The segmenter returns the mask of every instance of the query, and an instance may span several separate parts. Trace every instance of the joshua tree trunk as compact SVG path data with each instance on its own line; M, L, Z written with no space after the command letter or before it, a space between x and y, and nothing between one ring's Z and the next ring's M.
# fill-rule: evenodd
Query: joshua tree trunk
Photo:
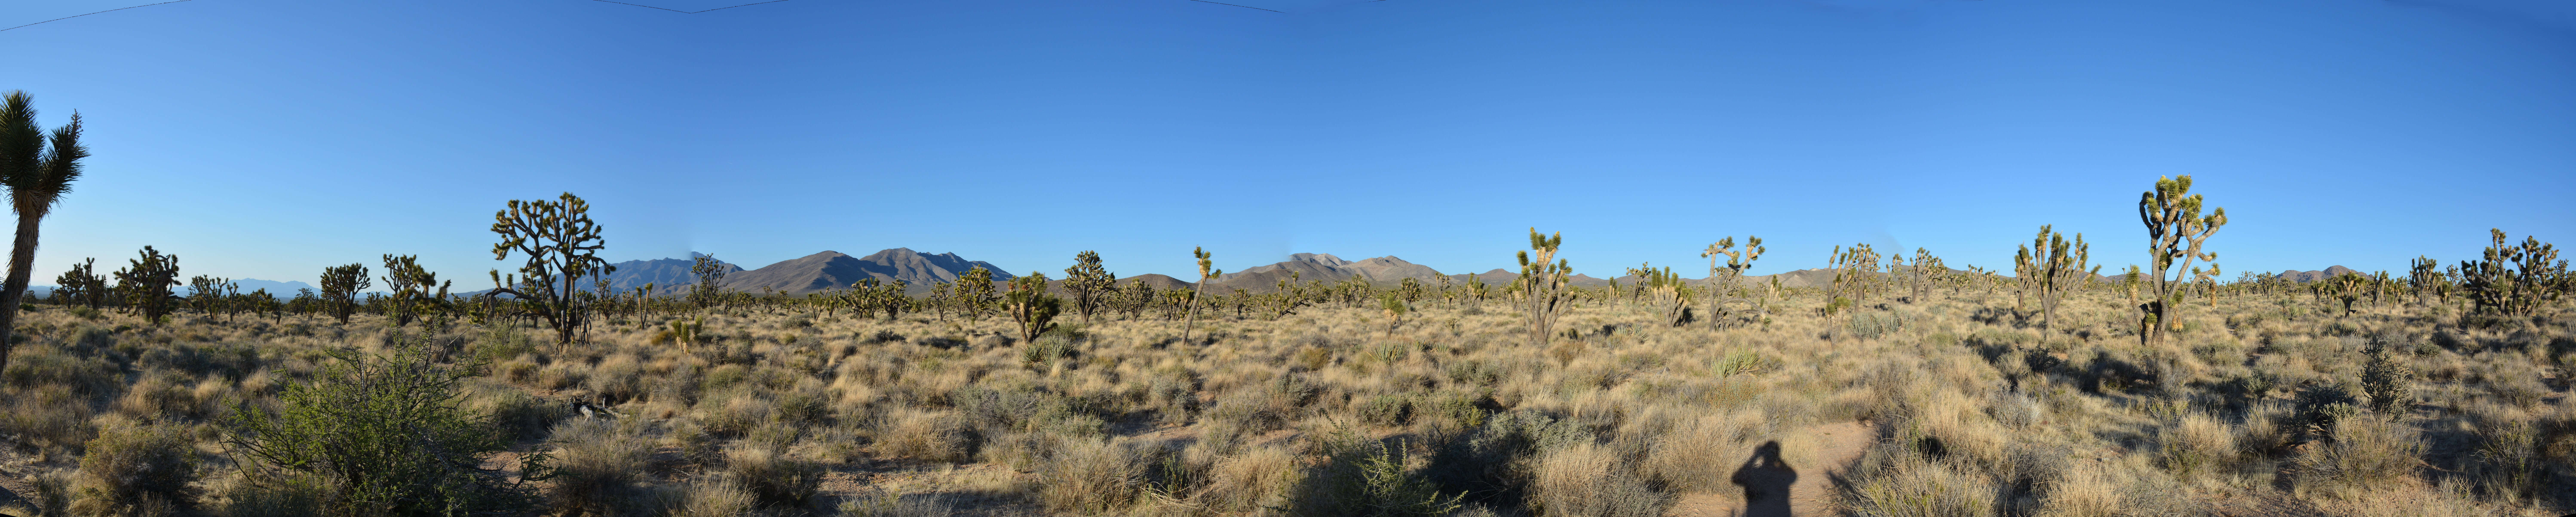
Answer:
M38 242L39 222L45 211L43 206L31 212L22 208L19 217L5 284L0 284L0 370L6 370L9 353L14 349L13 339L14 323L23 295L29 284L36 246Z

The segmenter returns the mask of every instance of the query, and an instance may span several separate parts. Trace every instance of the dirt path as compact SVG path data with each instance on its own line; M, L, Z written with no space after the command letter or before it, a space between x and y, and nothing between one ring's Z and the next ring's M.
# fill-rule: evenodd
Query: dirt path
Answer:
M1806 454L1790 454L1785 456L1806 458L1800 461L1790 461L1775 448L1757 450L1753 468L1744 468L1740 465L1717 465L1710 468L1740 469L1734 480L1746 487L1741 493L1684 493L1667 512L1667 516L1818 517L1838 515L1841 508L1835 497L1834 481L1844 475L1844 469L1875 442L1875 431L1860 421L1815 426L1797 431L1813 449Z

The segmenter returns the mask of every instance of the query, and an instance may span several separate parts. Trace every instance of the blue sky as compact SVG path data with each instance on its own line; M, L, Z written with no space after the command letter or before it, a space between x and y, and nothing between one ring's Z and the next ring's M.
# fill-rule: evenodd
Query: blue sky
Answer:
M1819 266L1836 243L1934 251L1954 265L2004 266L2041 223L2085 235L2108 272L2146 256L2134 202L2158 175L2189 174L2235 221L2208 242L2229 272L2348 267L2398 270L2419 253L2452 262L2476 254L2491 226L2576 246L2576 6L2564 3L2461 0L1519 2L1242 0L1280 13L1181 0L900 2L797 0L691 15L583 0L330 1L192 0L0 31L11 58L0 88L29 90L50 127L77 108L89 122L90 172L46 222L38 284L85 256L121 267L143 244L181 255L183 274L309 281L325 266L407 253L471 289L492 269L490 215L507 201L579 193L606 227L610 260L680 257L695 249L752 267L828 249L857 254L899 246L1058 274L1078 250L1099 250L1120 275L1191 271L1190 248L1206 245L1229 271L1315 251L1354 259L1391 254L1453 273L1507 267L1530 227L1563 234L1576 271L1606 277L1646 260L1687 270L1717 237L1761 234L1770 247L1756 274ZM36 0L0 9L3 26L144 3L133 0ZM692 11L736 2L655 0L638 2Z

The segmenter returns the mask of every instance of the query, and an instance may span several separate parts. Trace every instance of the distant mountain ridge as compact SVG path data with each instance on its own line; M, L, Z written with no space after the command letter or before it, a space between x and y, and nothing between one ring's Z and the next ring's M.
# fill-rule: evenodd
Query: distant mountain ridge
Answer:
M611 288L619 292L625 292L644 287L649 284L654 286L656 296L677 295L696 283L692 269L695 265L695 258L704 255L693 252L691 258L683 259L673 258L646 260L636 260L614 263L615 272L609 275ZM719 267L729 275L743 271L740 266L718 260Z
M2346 273L2365 274L2359 271L2340 265L2334 265L2323 270L2311 271L2285 270L2276 276L2285 280L2303 283L2321 281Z
M988 262L967 260L953 253L923 254L907 248L892 248L863 257L855 257L835 251L825 251L729 275L722 282L727 290L747 292L773 291L788 294L799 294L849 288L864 279L874 278L883 283L901 279L909 284L908 291L916 294L928 292L933 283L952 283L969 270L980 267L992 272L995 281L1008 280L1016 276Z

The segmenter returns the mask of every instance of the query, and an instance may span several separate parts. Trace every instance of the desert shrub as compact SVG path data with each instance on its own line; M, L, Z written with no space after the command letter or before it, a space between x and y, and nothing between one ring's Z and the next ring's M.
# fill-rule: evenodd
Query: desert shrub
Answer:
M2356 399L2349 386L2328 382L2322 382L2302 386L2296 393L2294 401L2294 411L2291 415L2293 429L2331 439L2331 431L2337 423L2357 413Z
M316 479L330 488L329 506L343 511L390 515L431 515L462 511L481 512L514 511L532 504L534 495L521 484L506 482L498 472L480 468L485 458L508 447L509 441L485 421L457 407L458 381L468 375L462 370L438 366L419 340L405 338L387 355L362 354L351 349L331 352L338 361L325 366L311 381L287 385L278 398L281 407L274 413L246 406L237 409L226 430L225 442L238 454L236 461L264 473L262 479ZM522 471L542 478L542 455L530 458Z
M11 388L26 389L53 386L60 386L79 394L92 396L110 394L123 383L119 366L101 357L76 355L59 350L28 347L13 353L5 372L0 372L0 378L5 378Z
M1394 426L1403 424L1412 417L1412 405L1408 397L1400 395L1376 395L1357 406L1358 419L1365 423L1384 426Z
M97 435L91 423L91 407L86 397L64 385L45 385L40 387L12 389L5 393L7 411L0 414L0 431L14 438L18 443L44 449L79 447Z
M1861 515L1876 517L1964 517L1992 514L1996 490L1992 479L1945 461L1935 460L1919 454L1903 454L1901 458L1866 477L1857 487L1856 508Z
M162 425L110 427L88 443L72 485L73 496L69 509L73 514L99 516L165 516L194 505L189 485L195 478L197 459L192 442L181 427Z
M2237 450L2233 432L2222 422L2208 415L2196 412L2184 416L2166 431L2162 441L2160 454L2165 466L2179 474L2205 472L2222 467L2235 457Z
M907 497L900 493L882 492L848 499L836 507L839 517L946 517L956 513L932 496L926 495Z
M888 423L879 433L874 446L880 455L926 462L955 462L963 460L972 447L964 420L955 412L906 409L888 417Z
M468 386L465 407L471 413L483 415L486 421L513 440L525 440L543 438L555 424L571 414L568 406L544 401L516 388L502 385L477 383Z
M1065 445L1043 470L1044 478L1038 496L1048 509L1082 515L1099 515L1111 513L1129 506L1141 495L1146 467L1145 457L1129 443L1122 440L1083 440Z
M700 405L699 420L708 432L717 436L738 438L744 436L752 430L771 421L776 405L745 390L738 390L716 402Z
M1341 427L1319 438L1316 445L1326 459L1307 471L1289 509L1296 515L1317 516L1364 516L1375 517L1444 515L1462 506L1463 493L1441 493L1438 485L1407 469L1403 444L1363 438L1349 428Z
M798 507L806 505L818 491L824 470L814 463L782 454L764 447L738 445L727 449L727 476L752 495L756 505L763 507Z
M538 353L537 345L524 330L513 324L497 324L488 326L469 348L473 362L487 364L497 364L517 358L523 355Z
M2411 426L2383 419L2346 419L2337 422L2332 429L2332 441L2321 445L2295 460L2303 486L2320 487L2338 490L2371 490L2385 487L2394 479L2411 476L2421 462L2417 459L2423 447Z
M1533 469L1530 503L1541 515L1551 517L1653 517L1663 514L1664 496L1647 486L1625 459L1607 447L1584 443L1556 450L1539 458Z
M1425 476L1445 490L1468 493L1472 498L1506 506L1519 503L1527 494L1529 475L1520 466L1522 461L1550 451L1596 442L1598 438L1592 430L1579 422L1558 419L1531 409L1490 414L1483 425L1435 449Z
M651 511L650 489L640 484L654 449L651 441L643 437L637 425L602 419L571 419L555 427L549 440L550 465L555 473L544 491L556 508L571 514L599 512L611 515L637 515Z
M2041 514L2056 517L2111 517L2123 514L2125 490L2099 465L2086 464L2067 469L2063 478L2057 480L2047 492Z
M646 392L647 388L641 376L642 370L637 358L628 354L618 354L608 358L592 369L584 383L603 405L613 405L637 398Z
M220 485L213 495L210 510L213 515L232 517L316 517L324 515L325 503L329 496L329 489L313 478L274 479L262 480L244 477Z
M2414 373L2409 363L2410 359L2394 353L2385 346L2374 346L2367 351L2368 359L2362 375L2362 385L2369 398L2370 409L2386 418L2395 418L2408 409L2412 400L2411 393Z
M672 513L672 517L740 517L752 514L759 502L756 496L739 481L727 478L700 482L687 487L682 495L678 509Z
M1287 498L1300 480L1300 472L1295 455L1286 450L1272 447L1252 448L1239 455L1217 461L1197 498L1211 510L1225 512L1245 512L1287 506Z

